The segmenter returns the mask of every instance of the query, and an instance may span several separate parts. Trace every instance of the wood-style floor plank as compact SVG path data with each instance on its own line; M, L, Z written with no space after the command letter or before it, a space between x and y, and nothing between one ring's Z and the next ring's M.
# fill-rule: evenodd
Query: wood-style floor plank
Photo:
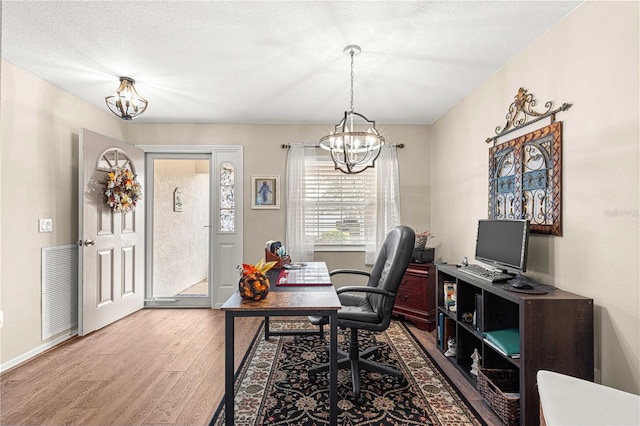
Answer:
M224 394L224 312L207 309L144 309L87 336L73 339L23 364L0 375L0 424L9 425L207 425ZM486 405L478 393L435 347L433 334L419 330L410 325L411 329L441 367L489 425L500 424L499 420ZM235 365L237 369L254 335L262 318L237 318L236 322Z

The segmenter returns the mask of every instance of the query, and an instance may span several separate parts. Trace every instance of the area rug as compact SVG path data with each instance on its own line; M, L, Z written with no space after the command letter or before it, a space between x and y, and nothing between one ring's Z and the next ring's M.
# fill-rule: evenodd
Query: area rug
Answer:
M393 377L365 371L361 378L361 393L366 402L360 406L353 403L350 370L340 369L338 376L338 425L485 425L475 411L442 374L424 348L401 322L393 321L387 331L379 333L359 331L360 347L380 346L380 350L372 359L401 369L408 383L403 386ZM264 340L263 323L256 335L236 375L235 384L235 426L273 425L304 425L313 426L328 425L329 410L327 373L319 373L315 381L310 381L307 372L310 367L328 361L328 332L323 340L318 336L282 336ZM270 321L270 330L312 329L312 325L304 320ZM223 400L216 410L210 426L224 425L225 412ZM349 340L348 330L339 330L339 346L345 350Z

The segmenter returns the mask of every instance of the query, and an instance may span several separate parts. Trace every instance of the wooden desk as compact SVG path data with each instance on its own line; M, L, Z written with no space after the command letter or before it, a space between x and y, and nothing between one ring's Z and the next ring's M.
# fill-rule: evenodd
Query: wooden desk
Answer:
M281 292L330 292L335 293L327 267L325 262L307 262L304 267L297 269L272 269L267 272L267 276L270 282L270 292L276 291ZM268 315L265 318L265 340L267 340L272 336L295 335L317 335L323 338L324 334L323 325L320 325L317 331L310 330L282 331L271 331L269 326L270 324Z
M244 317L263 316L268 320L268 316L329 316L330 345L329 393L330 415L329 424L336 425L338 412L337 403L338 399L337 390L337 310L341 307L339 299L333 286L314 286L312 287L283 287L276 291L271 291L264 300L257 301L243 300L237 291L225 302L221 308L225 313L225 421L227 426L234 426L234 322L236 317ZM276 286L272 284L271 289L275 290Z

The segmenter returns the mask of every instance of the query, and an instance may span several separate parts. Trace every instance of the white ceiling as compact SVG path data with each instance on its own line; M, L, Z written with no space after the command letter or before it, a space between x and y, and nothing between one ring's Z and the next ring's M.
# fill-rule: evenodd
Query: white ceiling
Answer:
M395 2L291 1L69 1L45 2L2 1L2 56L16 65L107 111L104 98L116 91L119 75L135 78L138 92L150 102L147 111L134 122L231 123L336 123L349 105L350 58L342 53L348 44L360 44L363 53L355 59L355 110L382 124L431 124L581 3L562 1L480 1L458 2L432 1Z

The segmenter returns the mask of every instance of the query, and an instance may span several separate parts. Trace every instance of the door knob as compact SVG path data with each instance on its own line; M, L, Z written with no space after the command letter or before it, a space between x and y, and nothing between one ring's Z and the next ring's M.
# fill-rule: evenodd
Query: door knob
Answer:
M95 241L91 240L92 239L88 239L84 241L84 245L87 246L91 246L95 245Z

